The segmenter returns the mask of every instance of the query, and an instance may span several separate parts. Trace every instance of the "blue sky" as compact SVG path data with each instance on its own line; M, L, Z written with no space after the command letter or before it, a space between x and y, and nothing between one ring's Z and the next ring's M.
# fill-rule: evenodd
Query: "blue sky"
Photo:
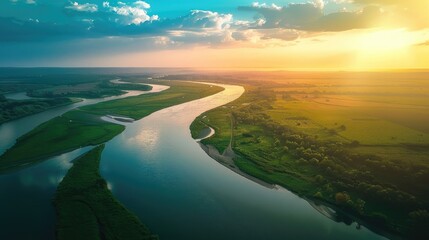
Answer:
M151 12L167 18L184 15L191 10L197 9L204 10L208 10L226 13L237 12L237 6L243 6L250 5L255 1L241 0L237 0L233 1L229 0L206 0L202 1L190 0L162 0L150 1L146 1L151 5ZM29 13L33 17L43 17L42 14L49 18L53 16L60 18L61 14L59 10L71 1L65 0L35 0L38 6L42 6L36 11L34 11L34 4L29 4L24 0L19 0L16 2L8 0L2 0L0 3L0 12L2 16L12 16L22 18L27 18ZM285 5L294 1L282 0L269 1L280 6ZM92 3L100 5L106 0L88 0L84 1L76 1L82 3ZM124 3L131 4L136 1L130 0L123 0ZM116 1L110 1L113 3Z
M98 0L0 0L0 66L76 66L80 64L95 66L114 66L123 64L123 60L127 54L142 61L138 63L130 61L130 65L141 66L163 63L161 55L157 57L156 63L147 56L155 52L192 51L196 49L219 49L215 55L225 50L267 49L267 53L274 48L282 48L284 52L298 54L298 49L317 49L317 43L328 41L334 44L347 38L350 44L337 44L350 49L337 52L345 56L353 49L352 41L348 36L373 29L405 29L413 34L416 44L421 41L420 46L426 46L426 33L421 32L429 27L429 1L422 0L275 0L264 2L241 0L232 1L224 0L187 1L157 0L124 0L120 1ZM182 62L179 60L171 66L177 66Z

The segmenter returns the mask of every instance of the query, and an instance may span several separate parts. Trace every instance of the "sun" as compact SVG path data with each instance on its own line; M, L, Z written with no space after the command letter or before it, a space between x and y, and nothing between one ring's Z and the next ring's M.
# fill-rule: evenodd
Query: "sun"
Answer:
M405 29L396 29L394 30L380 30L372 31L365 33L361 36L356 39L357 47L360 51L380 52L387 51L402 49L407 48L420 42L420 38L419 33L414 32L410 32Z

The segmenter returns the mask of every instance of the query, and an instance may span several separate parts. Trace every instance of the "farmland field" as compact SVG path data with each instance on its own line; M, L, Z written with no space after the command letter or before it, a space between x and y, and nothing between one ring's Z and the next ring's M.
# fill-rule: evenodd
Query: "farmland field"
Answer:
M270 183L281 185L301 195L334 204L360 218L393 232L399 232L408 236L424 231L424 227L412 223L421 218L426 222L429 200L429 193L425 183L429 180L429 134L428 130L429 114L429 88L426 83L429 79L424 73L407 75L388 73L384 74L368 73L361 80L358 73L348 75L341 73L321 73L315 77L305 73L287 73L283 74L265 74L265 82L249 80L236 80L247 87L243 97L227 105L203 114L190 126L194 137L208 125L217 131L213 137L203 140L202 144L215 146L221 153L232 143L231 147L237 155L234 159L235 166L244 172ZM231 120L233 126L231 140Z

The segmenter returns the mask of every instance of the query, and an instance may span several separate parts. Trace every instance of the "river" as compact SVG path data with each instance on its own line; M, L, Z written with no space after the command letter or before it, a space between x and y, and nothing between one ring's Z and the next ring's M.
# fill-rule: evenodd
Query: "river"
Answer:
M240 86L222 85L226 90L212 96L164 109L133 123L121 123L127 126L125 131L107 143L101 160L101 172L116 198L139 217L153 232L159 234L162 240L199 239L356 239L382 239L384 238L364 228L357 230L355 223L349 226L331 220L317 211L305 200L282 188L267 188L235 173L210 158L190 135L189 126L195 117L208 110L225 104L239 97L245 90ZM0 200L0 220L1 224L0 239L53 239L54 213L50 201L58 184L71 165L71 160L89 149L85 148L49 160L18 172L0 176L0 188L4 191ZM8 123L10 127L20 128L19 120ZM37 125L28 120L26 128L30 129ZM41 121L36 115L35 120Z
M103 153L101 164L101 174L107 180L112 191L116 198L139 217L152 231L160 235L161 239L167 240L194 239L322 239L384 239L363 227L358 231L355 224L348 226L343 223L337 223L319 213L305 200L282 188L268 188L238 175L210 158L192 138L188 127L196 117L207 110L223 105L237 98L243 93L244 89L238 86L222 85L226 90L213 96L161 110L139 121L127 125L126 130L108 143Z

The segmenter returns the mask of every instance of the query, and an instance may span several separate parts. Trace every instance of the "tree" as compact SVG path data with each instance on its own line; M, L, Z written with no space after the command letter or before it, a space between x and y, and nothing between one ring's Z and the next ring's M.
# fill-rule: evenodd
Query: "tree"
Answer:
M336 203L342 205L346 205L350 200L350 196L345 192L339 192L337 193L336 193L335 197Z

